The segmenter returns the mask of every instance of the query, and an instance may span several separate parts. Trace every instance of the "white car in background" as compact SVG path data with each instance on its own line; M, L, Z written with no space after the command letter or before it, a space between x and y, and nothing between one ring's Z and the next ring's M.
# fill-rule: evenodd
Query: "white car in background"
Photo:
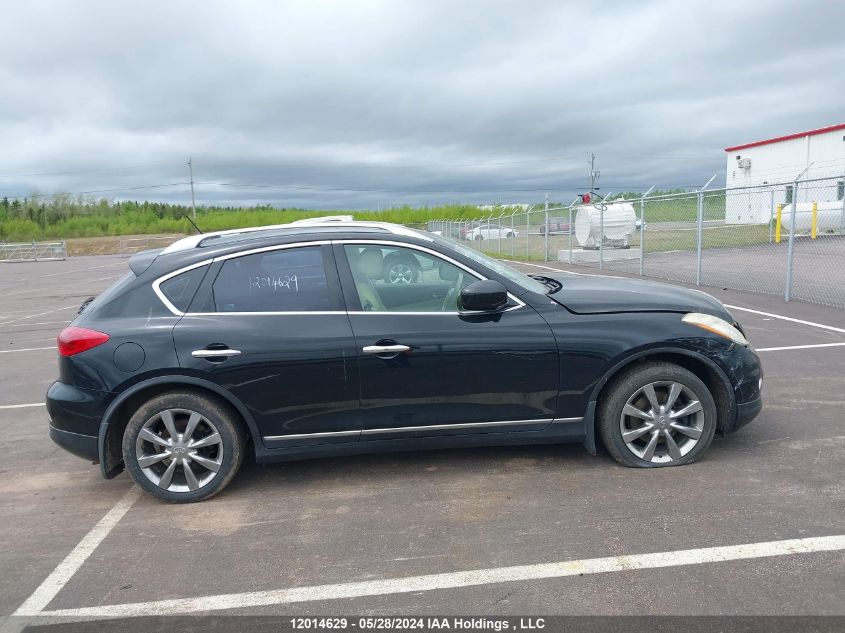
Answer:
M519 236L519 231L502 225L483 223L467 231L465 239L472 240L495 239L514 238Z

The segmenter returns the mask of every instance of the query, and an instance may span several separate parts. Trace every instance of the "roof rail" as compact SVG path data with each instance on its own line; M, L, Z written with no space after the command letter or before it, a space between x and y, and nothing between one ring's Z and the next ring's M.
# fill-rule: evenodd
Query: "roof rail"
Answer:
M312 224L334 223L341 222L353 222L355 218L351 215L337 215L335 216L322 216L297 220L289 223L293 225Z
M308 218L290 223L255 227L247 227L192 235L176 241L164 249L161 254L183 251L195 248L204 240L211 237L233 235L290 228L322 227L329 226L333 228L346 226L360 228L371 228L384 230L395 235L401 235L431 241L434 240L424 233L401 225L386 222L346 220L346 216L325 216L325 218Z

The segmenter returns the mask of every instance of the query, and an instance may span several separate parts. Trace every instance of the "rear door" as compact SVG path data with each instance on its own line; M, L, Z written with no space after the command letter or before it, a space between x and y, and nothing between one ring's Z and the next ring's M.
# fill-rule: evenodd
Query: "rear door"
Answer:
M358 413L356 348L340 289L331 248L325 242L272 247L223 257L213 263L189 310L173 330L179 362L187 373L212 381L234 394L250 411L268 448L357 441L361 430Z
M356 343L360 369L360 395L364 439L537 430L545 428L554 417L558 392L559 363L556 342L548 325L533 308L514 299L509 310L496 314L468 316L458 314L457 301L461 288L481 277L461 264L422 247L395 243L352 240L334 245ZM418 257L421 273L413 283L392 282L379 263L401 257Z

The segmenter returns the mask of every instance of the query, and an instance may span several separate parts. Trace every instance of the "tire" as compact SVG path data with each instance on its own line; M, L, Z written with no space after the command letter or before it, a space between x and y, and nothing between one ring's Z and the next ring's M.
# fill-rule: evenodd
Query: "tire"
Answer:
M615 460L624 466L648 468L685 465L698 460L711 444L717 425L717 410L709 389L695 374L677 365L666 362L646 362L625 371L612 381L598 406L598 431L604 445ZM658 406L656 410L652 403L651 392L655 397ZM666 408L667 401L674 395L674 403Z
M408 284L415 283L419 280L420 274L420 268L417 262L404 257L390 259L385 263L383 271L383 279L390 284Z
M515 237L514 233L509 231L506 235L506 238L513 238Z
M207 499L223 490L236 474L244 458L246 437L235 413L225 404L195 391L180 391L166 393L153 398L142 405L129 420L123 436L122 449L124 462L131 476L139 486L161 500L174 503L190 503ZM176 431L177 441L173 443L169 427ZM180 437L192 425L191 435L187 438ZM199 444L199 448L190 449Z
M473 238L477 241L481 241L483 238L481 234L478 234Z

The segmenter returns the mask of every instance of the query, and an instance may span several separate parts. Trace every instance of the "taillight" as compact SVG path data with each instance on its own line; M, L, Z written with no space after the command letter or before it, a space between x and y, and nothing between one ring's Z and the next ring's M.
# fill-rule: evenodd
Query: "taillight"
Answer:
M63 329L57 338L58 349L60 356L71 356L88 350L103 344L109 340L109 335L102 332L79 327L72 326Z

